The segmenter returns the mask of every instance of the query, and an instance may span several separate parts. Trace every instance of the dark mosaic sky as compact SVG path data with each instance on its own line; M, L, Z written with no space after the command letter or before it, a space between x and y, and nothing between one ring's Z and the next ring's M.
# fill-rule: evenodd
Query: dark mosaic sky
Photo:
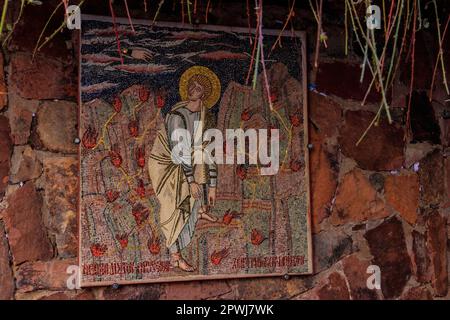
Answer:
M109 102L121 91L135 84L145 85L152 89L162 88L168 91L167 109L179 101L178 86L178 81L183 72L191 66L200 65L208 67L216 73L221 81L222 94L231 80L244 84L248 72L252 48L250 44L248 34L242 34L219 31L204 31L205 38L201 39L191 38L183 39L178 33L187 30L178 28L156 27L152 30L146 25L135 25L136 34L131 34L131 29L128 25L118 24L118 28L121 32L121 44L123 48L137 47L150 49L154 54L154 58L150 62L124 57L124 65L134 70L125 71L121 69L115 36L110 22L83 20L82 29L82 77L81 82L82 90L82 101L86 102L96 98L101 98ZM300 80L300 72L298 60L292 57L299 57L300 47L300 38L282 37L282 47L277 47L266 60L267 69L273 62L282 62L286 64L291 75ZM215 51L224 51L247 55L248 59L229 59L215 60L207 59L201 55ZM264 42L265 52L267 56L277 36L264 35ZM162 69L155 73L143 72L130 72L143 67ZM217 112L217 104L212 111ZM94 86L102 83L106 84L102 86Z

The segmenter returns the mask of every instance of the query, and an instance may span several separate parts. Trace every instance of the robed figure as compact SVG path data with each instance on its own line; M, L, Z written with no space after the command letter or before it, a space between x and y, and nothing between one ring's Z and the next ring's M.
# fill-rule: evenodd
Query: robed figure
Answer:
M218 101L220 94L220 82L217 76L209 69L201 66L194 66L185 71L180 79L179 90L182 101L174 105L166 116L163 124L158 133L149 158L148 165L149 173L156 196L160 204L159 221L161 230L165 237L165 243L170 253L170 259L172 266L188 272L195 270L181 255L181 250L187 246L193 237L198 219L204 219L214 223L217 219L210 214L210 208L215 205L217 178L217 169L215 163L198 163L193 160L195 148L205 148L205 143L196 146L195 141L202 140L204 132L211 127L211 118L207 111ZM190 139L173 140L175 130L188 133ZM176 152L171 152L182 143L192 151L181 155Z

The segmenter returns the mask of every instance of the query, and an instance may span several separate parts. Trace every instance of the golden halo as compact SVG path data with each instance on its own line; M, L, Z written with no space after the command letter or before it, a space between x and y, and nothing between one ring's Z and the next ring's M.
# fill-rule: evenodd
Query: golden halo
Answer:
M184 72L180 78L179 85L179 93L182 101L188 100L188 83L191 78L195 75L199 74L207 77L211 84L211 94L205 99L203 99L203 103L206 108L210 108L216 104L220 97L221 90L221 86L220 81L216 74L208 68L203 66L193 66L188 69Z

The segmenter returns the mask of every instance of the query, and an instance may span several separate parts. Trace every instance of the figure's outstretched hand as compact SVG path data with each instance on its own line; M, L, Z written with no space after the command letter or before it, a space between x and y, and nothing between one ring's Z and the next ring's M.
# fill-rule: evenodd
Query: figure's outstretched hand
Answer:
M193 182L188 186L190 186L190 190L191 196L192 196L196 199L200 199L202 193L200 185L194 182Z
M216 201L216 187L210 187L208 191L209 204L212 208L215 205Z
M147 62L150 62L152 59L154 55L150 50L143 48L133 48L131 54L132 57L136 59L143 60Z

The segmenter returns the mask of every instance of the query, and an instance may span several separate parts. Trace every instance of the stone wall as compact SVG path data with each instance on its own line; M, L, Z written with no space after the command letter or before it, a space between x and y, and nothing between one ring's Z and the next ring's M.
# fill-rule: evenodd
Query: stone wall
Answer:
M66 267L77 263L77 190L78 186L77 145L77 81L76 34L60 33L32 62L32 50L43 23L35 12L31 17L26 14L24 19L33 19L35 27L30 29L19 23L12 41L0 58L0 299L223 299L448 299L450 225L447 221L450 210L450 132L449 105L439 77L431 104L426 96L436 55L427 33L419 33L415 85L417 92L413 95L411 115L411 138L405 140L405 119L409 80L407 72L401 72L390 95L394 124L388 125L384 117L379 126L373 128L359 146L354 145L372 119L377 109L379 95L370 94L366 106L360 106L369 78L360 86L360 59L352 50L347 58L343 52L343 32L339 26L327 26L329 37L328 49L322 48L319 69L309 74L315 90L309 92L310 126L312 148L311 161L314 262L315 274L302 277L215 281L95 288L72 290L66 289ZM367 267L374 264L381 268L381 290L369 290L366 285ZM309 39L315 38L314 23L307 27ZM450 45L448 40L445 57L450 58ZM310 43L310 61L314 44Z

